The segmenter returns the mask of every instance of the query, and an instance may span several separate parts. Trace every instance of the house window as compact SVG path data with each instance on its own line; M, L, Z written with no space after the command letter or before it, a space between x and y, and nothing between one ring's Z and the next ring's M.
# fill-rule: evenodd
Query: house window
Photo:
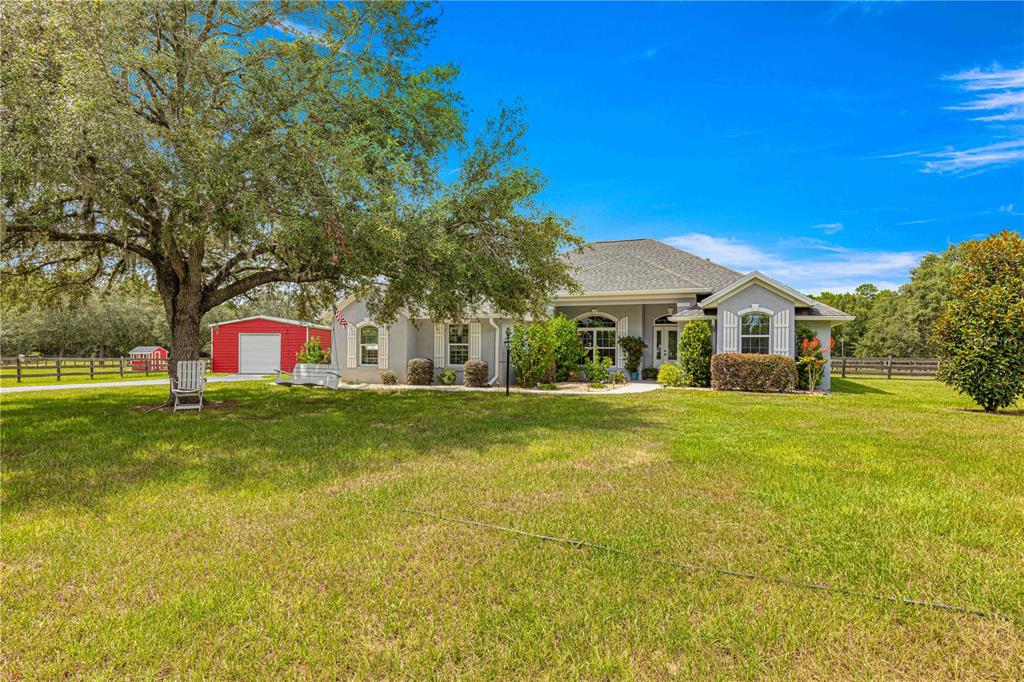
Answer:
M469 328L468 324L452 324L448 326L448 365L464 365L469 357Z
M580 363L597 358L609 357L614 364L616 357L616 331L614 321L609 318L598 315L585 317L577 320L578 334L585 353Z
M360 361L360 365L378 366L378 328L374 326L365 326L359 329Z
M749 353L769 354L770 316L764 313L747 313L741 317L741 353Z

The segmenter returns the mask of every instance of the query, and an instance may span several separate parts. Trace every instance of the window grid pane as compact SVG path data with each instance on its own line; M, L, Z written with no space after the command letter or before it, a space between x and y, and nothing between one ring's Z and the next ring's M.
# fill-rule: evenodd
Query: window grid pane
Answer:
M378 365L378 328L374 326L366 326L359 329L360 349L360 364L365 365Z

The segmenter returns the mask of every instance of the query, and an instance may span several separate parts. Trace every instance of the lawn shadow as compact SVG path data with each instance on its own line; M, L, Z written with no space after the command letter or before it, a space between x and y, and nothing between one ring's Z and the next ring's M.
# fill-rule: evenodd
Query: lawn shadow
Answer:
M891 395L889 392L873 386L866 385L855 380L838 378L833 377L831 381L831 391L836 394L868 394Z
M656 433L656 426L636 402L587 396L484 393L416 391L335 391L297 388L287 389L254 383L214 385L208 391L212 400L238 403L234 409L172 414L161 410L142 412L136 406L160 399L154 392L99 390L55 397L37 394L5 401L3 413L5 442L3 503L7 512L38 506L73 505L93 510L102 509L107 499L133 486L183 483L199 480L212 489L265 486L269 494L281 486L312 486L326 480L385 470L413 460L438 456L453 457L502 445L511 453L524 452L536 441L557 443L567 429L614 433L626 430Z

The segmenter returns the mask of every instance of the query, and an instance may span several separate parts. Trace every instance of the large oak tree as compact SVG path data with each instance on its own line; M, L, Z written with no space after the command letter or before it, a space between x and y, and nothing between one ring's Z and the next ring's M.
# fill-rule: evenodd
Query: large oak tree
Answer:
M437 16L425 5L140 1L6 3L2 17L3 255L4 274L59 287L114 285L128 277L147 277L162 300L172 337L172 360L198 358L202 314L251 290L281 282L299 283L328 298L340 291L367 292L373 311L386 320L404 309L423 311L438 319L485 303L512 316L540 311L550 291L573 285L560 251L578 244L567 220L541 209L534 201L543 181L537 172L520 165L523 126L518 110L503 110L471 145L464 142L467 115L454 84L458 69L450 65L421 67L421 51L433 32Z

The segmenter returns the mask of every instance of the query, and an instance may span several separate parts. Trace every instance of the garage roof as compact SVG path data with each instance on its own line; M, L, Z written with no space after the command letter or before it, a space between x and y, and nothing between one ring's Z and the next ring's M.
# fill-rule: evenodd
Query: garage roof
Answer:
M227 325L247 321L259 319L268 320L291 325L328 330L332 329L329 326L296 320L263 315L258 315L239 319L216 322L209 325L210 327Z

